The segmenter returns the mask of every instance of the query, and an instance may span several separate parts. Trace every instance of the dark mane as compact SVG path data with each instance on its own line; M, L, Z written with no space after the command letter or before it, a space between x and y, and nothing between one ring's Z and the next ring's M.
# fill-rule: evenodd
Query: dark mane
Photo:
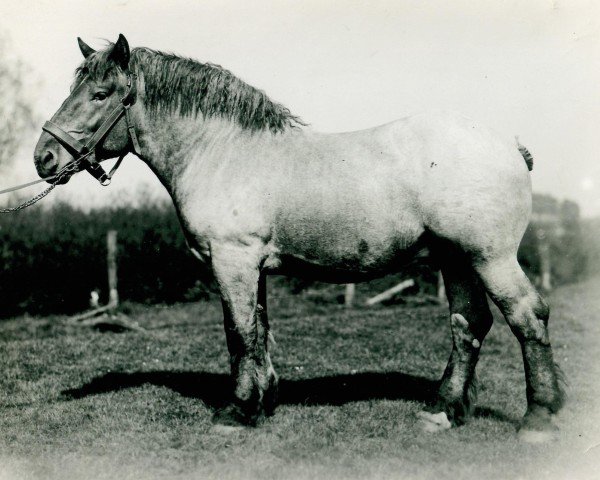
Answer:
M227 70L219 66L208 63L204 64L193 60L144 48L136 48L131 51L130 69L143 75L145 83L145 104L151 114L155 115L162 112L172 113L176 112L182 116L197 116L200 112L206 117L219 117L236 121L243 129L256 130L269 130L274 133L280 133L289 128L306 125L285 107L269 99L265 93L247 84ZM112 46L88 57L75 73L79 76L86 74L95 79L101 79L114 73L118 67L107 58Z

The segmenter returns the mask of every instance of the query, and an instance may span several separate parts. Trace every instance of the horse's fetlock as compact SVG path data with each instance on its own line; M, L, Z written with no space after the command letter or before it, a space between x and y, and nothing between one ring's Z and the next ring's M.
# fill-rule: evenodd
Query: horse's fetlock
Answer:
M235 397L239 400L240 404L246 404L250 405L259 403L261 397L261 393L257 382L251 381L240 381L237 386L235 390Z

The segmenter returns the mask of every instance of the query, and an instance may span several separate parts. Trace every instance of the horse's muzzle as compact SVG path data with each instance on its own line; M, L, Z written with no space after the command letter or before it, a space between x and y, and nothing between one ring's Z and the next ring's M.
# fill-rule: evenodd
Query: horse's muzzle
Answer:
M58 185L66 184L70 179L72 175L82 170L82 167L73 168L73 167L67 169L63 168L59 168L59 157L51 147L42 151L39 155L37 153L34 157L35 164L38 175L48 183Z

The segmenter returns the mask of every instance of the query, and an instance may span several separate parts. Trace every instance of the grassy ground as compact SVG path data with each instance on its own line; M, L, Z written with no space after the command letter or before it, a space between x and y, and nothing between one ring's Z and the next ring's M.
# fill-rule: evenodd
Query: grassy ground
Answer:
M466 426L436 435L421 433L416 414L431 397L451 349L446 309L433 305L346 309L337 305L316 302L310 295L291 297L276 294L269 305L276 344L273 350L273 361L281 377L281 407L261 427L223 436L211 432L211 411L222 403L227 383L227 357L218 301L165 308L131 307L130 316L148 332L101 333L87 328L68 326L63 317L18 318L0 324L0 479L46 478L51 479L240 478L600 478L600 295L600 279L558 289L549 299L552 306L551 332L557 361L562 365L570 385L570 399L557 421L561 429L561 440L541 447L517 443L515 428L525 409L524 377L518 344L499 317L484 344L479 368L480 390L477 413Z

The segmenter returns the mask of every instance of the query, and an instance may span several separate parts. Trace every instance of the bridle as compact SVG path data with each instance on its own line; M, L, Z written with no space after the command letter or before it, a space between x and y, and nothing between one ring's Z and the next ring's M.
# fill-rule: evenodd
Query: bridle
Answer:
M46 132L54 137L74 158L56 173L48 177L41 178L27 183L0 190L0 195L8 193L43 182L50 183L49 187L42 192L28 200L14 207L0 208L0 213L10 213L19 211L36 203L50 193L57 185L82 169L86 170L104 186L109 185L112 177L129 151L120 155L117 161L108 173L102 167L96 159L96 148L122 117L125 116L128 135L133 148L133 153L140 155L141 151L139 143L131 117L130 109L137 99L137 76L126 70L127 80L127 89L118 106L114 108L98 129L85 144L73 137L59 126L50 121L46 121L42 128Z
M127 127L127 131L132 143L134 153L140 155L140 147L130 113L130 107L136 103L137 84L136 84L137 76L127 71L127 89L118 106L114 108L98 129L85 144L73 137L59 126L50 121L46 121L42 129L54 137L74 158L55 175L51 178L55 184L84 168L104 186L109 185L113 175L128 152L121 155L111 170L107 173L96 159L95 152L98 145L106 136L123 116L125 116Z
M0 190L0 194L8 193L43 182L50 183L49 187L42 192L28 200L14 207L0 208L0 213L10 213L19 211L36 203L50 193L57 185L82 169L86 170L104 186L109 185L112 177L129 151L120 155L117 161L107 174L95 157L95 151L97 146L106 136L122 117L125 116L128 135L131 140L134 154L140 155L141 151L139 143L130 114L130 107L135 104L137 88L136 84L137 76L126 70L127 80L127 89L118 106L114 108L88 142L84 144L70 135L59 126L50 121L45 122L42 129L51 135L75 158L53 175L23 184Z

